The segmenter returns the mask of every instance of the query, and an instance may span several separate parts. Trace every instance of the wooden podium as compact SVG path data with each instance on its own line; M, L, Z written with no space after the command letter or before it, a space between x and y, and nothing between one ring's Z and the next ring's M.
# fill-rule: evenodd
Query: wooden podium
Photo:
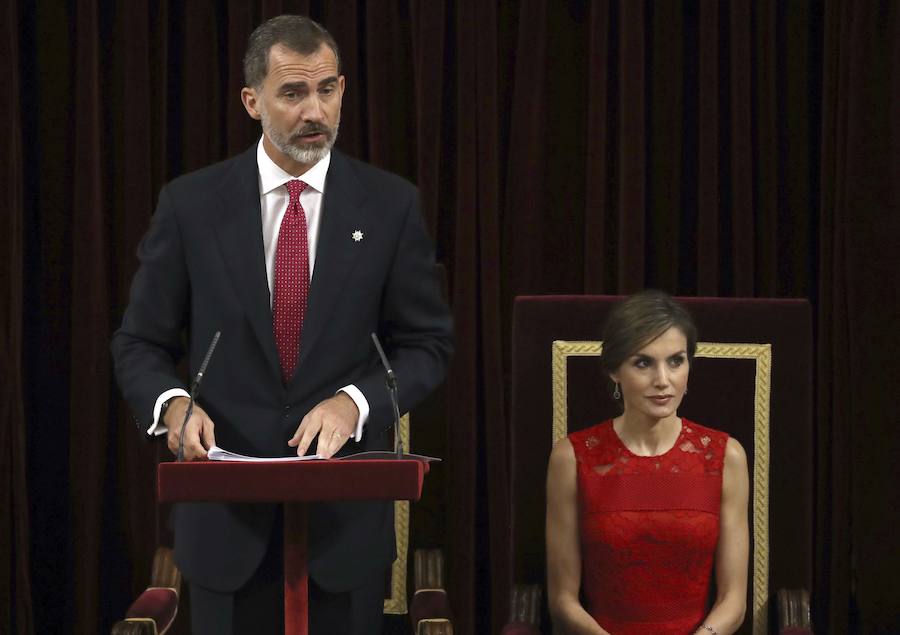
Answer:
M343 459L319 460L289 462L248 462L210 461L162 463L158 466L157 481L159 503L185 502L284 503L284 605L285 633L289 635L308 635L307 536L307 503L324 501L401 500L419 500L425 474L429 469L427 463L414 458L385 460L381 459L356 460L350 457Z

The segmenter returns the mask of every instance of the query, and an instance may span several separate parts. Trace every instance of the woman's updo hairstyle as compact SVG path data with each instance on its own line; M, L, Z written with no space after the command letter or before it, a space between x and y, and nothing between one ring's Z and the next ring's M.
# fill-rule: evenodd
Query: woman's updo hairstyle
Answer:
M677 328L686 336L688 361L692 363L696 350L697 330L692 318L685 308L666 293L656 290L648 289L628 297L613 308L606 321L602 335L603 341L601 359L602 368L607 375L616 372L629 357L673 327Z

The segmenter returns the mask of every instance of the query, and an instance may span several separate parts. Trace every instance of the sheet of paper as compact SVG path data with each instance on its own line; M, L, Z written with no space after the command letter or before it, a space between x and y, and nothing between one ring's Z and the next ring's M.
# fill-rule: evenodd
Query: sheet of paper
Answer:
M308 455L300 457L296 456L286 457L252 457L228 451L217 446L214 446L208 450L208 457L210 460L223 461L248 462L288 462L303 461L321 459L322 457L318 455Z
M341 460L347 461L356 460L393 460L397 459L395 451L367 451L338 458ZM427 463L434 462L441 462L440 458L417 454L408 453L404 453L400 460L416 460Z

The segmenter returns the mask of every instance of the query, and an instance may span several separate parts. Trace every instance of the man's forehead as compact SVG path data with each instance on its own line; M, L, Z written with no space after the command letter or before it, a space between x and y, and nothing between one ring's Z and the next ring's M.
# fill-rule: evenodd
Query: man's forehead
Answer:
M285 81L318 82L329 77L336 77L338 74L336 57L332 49L323 43L315 52L307 55L293 50L282 44L273 45L269 52L268 63L268 76L280 83Z

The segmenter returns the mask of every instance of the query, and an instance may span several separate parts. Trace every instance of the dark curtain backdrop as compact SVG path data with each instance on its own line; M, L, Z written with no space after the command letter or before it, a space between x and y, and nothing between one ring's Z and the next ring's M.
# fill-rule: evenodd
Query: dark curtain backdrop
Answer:
M161 0L32 2L5 2L0 25L4 158L0 170L4 253L0 267L0 453L0 633L103 632L145 584L154 547L165 538L154 497L154 468L166 449L139 441L112 381L108 342L125 306L137 243L148 224L159 187L170 178L244 150L260 134L239 103L240 61L248 34L261 19L283 12L302 12L324 22L340 42L347 84L339 146L347 152L406 176L420 186L425 214L447 271L458 341L442 419L417 424L412 434L442 448L443 508L429 535L413 536L413 545L442 544L448 556L448 584L460 633L497 633L506 616L511 575L508 420L511 298L520 293L625 293L650 285L681 295L808 297L816 309L817 422L813 439L795 439L816 448L814 614L820 632L900 633L896 527L900 521L897 385L900 380L897 285L900 196L900 4L889 0L795 2L484 0L172 1Z

